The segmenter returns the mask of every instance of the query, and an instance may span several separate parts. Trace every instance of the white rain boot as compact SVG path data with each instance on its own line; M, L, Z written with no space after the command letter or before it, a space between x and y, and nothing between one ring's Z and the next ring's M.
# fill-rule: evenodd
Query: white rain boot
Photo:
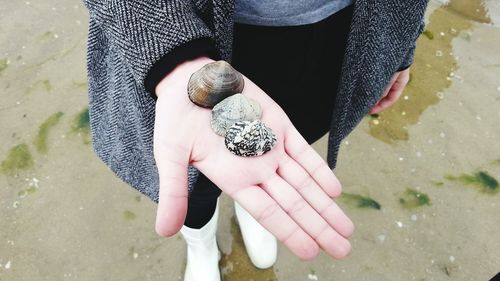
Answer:
M217 198L217 205L213 217L202 228L198 229L190 228L184 225L182 227L180 231L187 245L187 261L184 281L220 281L219 261L221 256L216 240L216 234L219 209L219 198Z
M235 201L234 202L236 216L242 235L247 253L254 266L261 269L269 268L274 264L277 258L277 239L266 229L261 225L242 207Z

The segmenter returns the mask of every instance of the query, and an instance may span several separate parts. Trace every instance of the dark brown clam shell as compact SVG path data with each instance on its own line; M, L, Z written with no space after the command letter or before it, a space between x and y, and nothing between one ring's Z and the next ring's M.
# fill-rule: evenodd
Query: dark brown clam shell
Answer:
M197 105L202 107L211 108L224 99L237 93L241 93L244 87L244 83L243 76L228 63L225 61L221 60L207 64L196 72L194 72L190 78L188 85L188 95L191 101Z

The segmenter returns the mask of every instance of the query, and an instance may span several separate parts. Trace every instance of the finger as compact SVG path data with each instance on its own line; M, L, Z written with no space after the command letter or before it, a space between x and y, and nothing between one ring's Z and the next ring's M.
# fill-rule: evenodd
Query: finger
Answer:
M287 129L284 136L284 142L285 150L289 156L302 166L328 195L332 197L338 197L341 193L341 185L339 181L322 157L313 149L296 129L292 124Z
M374 114L379 112L383 110L384 108L381 107L380 104L381 101L384 100L389 93L391 89L398 79L398 78L400 75L400 73L395 73L391 78L391 79L387 85L384 89L384 91L382 95L378 100L377 102L372 108L369 112L369 114Z
M277 174L262 184L262 187L271 197L275 199L284 211L314 239L325 252L334 257L339 259L345 257L350 251L350 243L338 233L322 218L320 214L309 205L299 193L284 180Z
M392 83L388 93L384 100L386 100L385 104L389 101L393 103L398 100L409 80L409 71L404 71L396 73L395 77L396 77Z
M299 192L302 197L325 219L328 224L344 237L349 237L353 234L354 226L352 222L339 207L319 186L301 166L288 156L286 156L283 162L279 166L277 173L287 182Z
M397 80L393 83L387 94L373 107L369 113L372 114L377 113L386 109L393 105L400 97L402 93L408 82L409 78L407 75L400 75Z
M268 194L258 186L252 186L240 189L236 192L229 195L235 200L265 228L273 234L277 239L283 243L296 255L303 260L313 260L319 253L319 247L315 240L307 234Z
M391 80L389 84L386 86L382 95L379 99L378 102L383 99L387 96L392 86L395 81L396 80Z
M387 85L384 89L384 91L382 97L379 98L379 101L386 97L388 94L390 90L393 86L394 84L397 80L399 76L399 73L395 73L391 78L391 79Z
M384 110L391 106L398 100L401 95L403 91L404 87L399 87L399 89L391 89L387 97L380 101L378 105L382 110Z
M378 102L369 112L368 114L375 114L380 112L381 110L382 112L382 109L379 104Z
M395 82L391 88L391 91L395 91L402 92L408 83L409 79L409 76L407 75L400 75L400 77Z
M187 184L189 152L187 148L175 143L161 143L155 142L154 150L159 176L159 199L156 218L156 231L159 235L168 237L177 233L184 223L187 210L187 203L188 193Z

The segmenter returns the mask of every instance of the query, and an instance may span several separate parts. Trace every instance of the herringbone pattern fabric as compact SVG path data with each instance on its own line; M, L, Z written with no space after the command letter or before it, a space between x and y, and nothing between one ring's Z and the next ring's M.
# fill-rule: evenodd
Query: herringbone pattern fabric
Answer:
M144 86L144 80L153 64L178 46L197 38L209 38L213 40L222 59L231 62L233 15L234 0L84 0L90 14L87 53L87 64L89 88L89 109L93 148L102 161L121 179L154 201L158 202L159 185L158 174L153 155L153 133L155 110L155 102ZM422 30L424 12L427 4L426 0L360 0L355 2L354 15L343 67L343 72L332 119L332 124L328 146L328 163L332 169L335 167L339 144L352 130L376 102L394 72L412 62L416 39ZM189 189L190 193L199 172L193 167L189 167Z

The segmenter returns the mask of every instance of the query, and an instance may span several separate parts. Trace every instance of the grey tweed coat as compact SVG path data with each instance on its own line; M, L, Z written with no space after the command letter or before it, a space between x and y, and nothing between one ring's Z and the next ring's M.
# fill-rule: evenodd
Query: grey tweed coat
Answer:
M157 203L159 191L159 181L153 153L153 128L155 112L155 97L145 85L150 69L161 61L176 60L168 55L183 45L199 39L209 39L220 58L230 62L232 49L233 14L234 0L83 0L89 11L89 27L87 51L87 65L89 88L89 110L93 149L102 161L121 179ZM332 117L328 146L328 165L333 169L336 165L339 145L369 111L381 96L385 87L394 73L411 65L417 38L423 30L423 19L428 0L355 0L353 18L342 69L342 73ZM189 170L189 191L191 192L199 172L190 165Z

